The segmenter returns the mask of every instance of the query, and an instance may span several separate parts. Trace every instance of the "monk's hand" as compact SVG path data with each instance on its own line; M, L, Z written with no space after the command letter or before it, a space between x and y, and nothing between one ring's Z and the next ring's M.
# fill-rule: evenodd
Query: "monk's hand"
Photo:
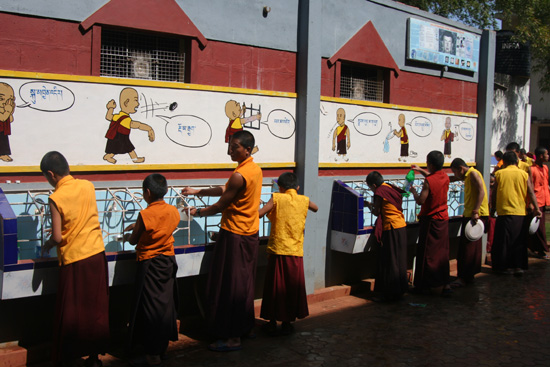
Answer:
M41 252L41 257L44 257L45 254L49 252L54 245L55 245L52 239L50 238L42 245Z
M148 132L148 137L151 142L153 142L155 139L155 134L153 129L151 128Z
M9 113L11 115L13 112L15 108L14 98L11 98L7 100L4 106L5 111Z
M192 195L196 195L200 192L198 191L200 190L189 187L186 187L182 189L181 194L185 196Z

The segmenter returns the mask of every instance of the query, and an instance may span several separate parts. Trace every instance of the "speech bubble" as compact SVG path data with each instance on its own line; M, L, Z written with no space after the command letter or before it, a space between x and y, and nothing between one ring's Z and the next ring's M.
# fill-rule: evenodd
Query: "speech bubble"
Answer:
M422 116L418 116L414 118L413 118L410 124L411 125L411 129L414 134L420 137L425 137L431 134L433 128L433 124L432 123L428 118Z
M177 115L172 117L164 116L157 116L166 121L165 131L168 138L175 143L184 147L197 148L205 146L210 142L212 135L212 130L208 122L199 117L191 115Z
M460 123L458 129L461 137L465 140L470 141L474 138L475 132L474 128L470 123L463 121L465 122Z
M58 112L66 110L72 107L75 101L75 95L71 90L57 83L39 81L29 82L22 85L19 90L20 98L26 103L17 107L30 107L30 108L45 112Z
M369 136L373 136L378 134L382 129L382 119L377 114L370 112L363 112L358 115L353 119L348 121L352 122L355 128L360 134Z
M281 139L288 139L293 136L296 128L295 118L288 112L284 110L280 109L275 109L270 112L266 121L261 123L267 125L268 128L271 134Z

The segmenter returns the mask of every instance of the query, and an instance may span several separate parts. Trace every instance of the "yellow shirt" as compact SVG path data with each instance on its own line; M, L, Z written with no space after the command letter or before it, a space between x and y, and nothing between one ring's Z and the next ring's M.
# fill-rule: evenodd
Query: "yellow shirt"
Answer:
M528 174L514 165L510 165L495 172L495 176L497 184L496 208L498 216L507 215L511 215L526 216L526 206L527 188Z
M62 224L62 241L57 247L58 260L60 265L65 265L88 258L101 252L105 251L102 235L100 227L95 193L95 189L92 183L86 180L74 179L70 174L61 179L57 184L54 192L50 195L50 199L54 202L61 216Z
M261 169L253 160L251 156L240 164L234 171L241 174L246 184L246 188L237 194L237 196L233 201L222 213L221 228L238 235L253 235L259 231L259 213L258 213L260 202L263 178Z
M339 135L342 131L345 127L346 129L346 125L345 124L343 125L339 125L336 130L336 135Z
M383 226L384 231L388 230L401 228L406 226L406 222L403 213L399 210L392 204L388 201L382 198L381 211L382 220ZM385 183L384 182L383 185L390 186Z
M529 174L530 170L530 165L527 163L520 160L519 162L518 160L518 168L523 171Z
M303 195L298 195L295 189L289 189L282 193L273 193L273 208L267 215L271 222L271 229L267 247L267 252L272 254L303 257L303 248L304 230L309 204L309 198Z
M231 128L234 129L239 129L237 130L243 129L243 126L241 122L241 119L239 117L232 121Z
M130 118L125 118L121 123L120 121L120 125L128 129L131 129L131 125L132 119ZM117 114L113 116L113 120L116 121L121 117L124 116L130 116L126 113L121 111Z
M472 212L476 204L478 195L477 188L473 186L471 179L471 173L476 174L480 177L483 187L484 193L484 197L482 201L481 205L479 209L479 216L489 216L488 198L487 191L482 175L479 171L472 167L466 172L464 182L464 193L465 195L464 210L463 217L472 217Z

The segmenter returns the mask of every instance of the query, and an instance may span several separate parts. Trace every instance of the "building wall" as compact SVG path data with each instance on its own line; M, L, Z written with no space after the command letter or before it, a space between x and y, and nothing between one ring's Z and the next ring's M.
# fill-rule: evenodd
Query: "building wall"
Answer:
M540 73L533 72L531 78L533 84L530 90L529 100L532 106L532 114L533 120L542 121L550 121L550 93L545 93L541 92L538 85L538 81L541 77Z
M477 83L454 79L441 78L441 77L408 72L401 72L398 77L393 76L393 72L389 71L390 87L388 103L403 105L413 105L417 107L456 111L471 113L477 113ZM323 96L338 97L336 90L338 89L337 82L339 79L337 75L336 66L329 67L327 61L323 59L321 63L322 71L321 77L322 79L321 92Z
M0 65L0 69L9 70L56 73L75 75L90 75L92 58L92 31L83 35L79 30L78 23L54 19L40 18L25 15L0 12L0 41L3 45L3 55Z
M538 86L538 81L540 78L540 74L533 72L531 77L532 85L530 89L529 101L532 107L531 112L531 130L529 151L533 152L536 147L540 145L550 147L550 135L548 132L548 124L550 121L550 97L550 93L545 93L541 92Z
M190 82L196 84L265 90L296 93L296 53L271 49L254 47L249 45L241 45L215 41L211 41L205 49L201 51L198 46L193 47L191 54L193 66L191 71Z
M178 4L208 41L204 46L192 40L190 82L205 88L213 86L293 93L298 93L298 99L307 94L297 88L299 78L298 65L305 52L297 46L305 25L300 23L303 0L282 0L268 4L270 11L264 16L265 1L253 0L241 0L229 2L222 0L176 0ZM370 20L399 70L397 76L390 71L389 104L473 114L478 114L478 84L479 73L467 73L450 70L444 71L438 66L409 62L406 58L407 18L413 17L431 21L480 35L482 31L388 0L311 0L311 5L316 7L321 15L313 21L318 23L318 32L307 35L316 68L320 65L320 93L312 97L316 104L320 97L337 97L337 68L326 62L351 40ZM39 0L21 0L17 2L0 0L0 39L5 46L4 56L0 61L0 69L11 71L24 71L76 75L98 75L98 67L94 62L98 57L97 40L93 39L94 31L80 29L80 24L105 5L127 0L93 0L85 1L53 0L46 2ZM305 192L311 192L312 199L319 202L322 209L319 213L310 217L306 242L306 273L309 293L321 287L334 284L342 278L327 273L326 268L335 271L331 262L327 228L332 181L345 175L361 177L373 169L385 170L384 165L370 166L368 161L354 166L338 163L323 170L320 179L306 185ZM190 178L208 180L227 176L230 171L222 169L207 170L203 169L183 170L175 168L164 171L171 179L184 181ZM141 172L118 170L81 173L99 181L138 179ZM2 175L6 178L24 177L30 181L39 181L43 178L36 172L20 172ZM408 170L411 162L387 165L393 175L402 175ZM319 160L296 160L297 171L303 163L314 170L318 170ZM308 113L296 113L297 118L303 120L311 119L312 111L320 108L320 103L309 107ZM294 168L284 167L264 170L264 177L277 177L281 170ZM319 126L319 117L308 126ZM135 28L139 30L140 20L135 18ZM150 4L152 0L146 0L139 4ZM278 149L274 146L261 149ZM371 148L356 146L361 149Z
M530 133L531 117L529 100L530 86L530 80L526 78L497 74L495 77L495 83L493 114L492 137L491 144L492 152L499 150L504 150L507 144L511 142L516 142L523 148L530 149Z

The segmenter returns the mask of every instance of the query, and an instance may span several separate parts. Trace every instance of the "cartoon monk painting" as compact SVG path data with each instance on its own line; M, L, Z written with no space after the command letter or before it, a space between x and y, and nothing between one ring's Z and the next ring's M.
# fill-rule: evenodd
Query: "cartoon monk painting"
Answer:
M121 92L119 97L120 107L120 112L115 115L114 110L117 106L115 100L110 100L107 104L107 110L106 119L111 122L106 135L107 142L103 159L110 163L114 164L118 161L113 157L118 154L128 154L134 163L141 163L145 161L145 157L138 157L134 146L131 142L129 136L132 128L148 132L148 137L152 143L155 139L155 135L153 129L148 125L131 119L130 114L135 113L139 104L138 92L132 88L124 88Z
M449 158L451 157L451 143L456 140L458 140L456 134L451 131L451 119L450 117L446 117L445 124L445 128L443 132L441 137L441 141L444 141L444 155Z
M14 120L13 113L15 109L15 99L13 89L8 83L0 83L0 158L2 161L9 162L14 161L11 157L11 150L9 140L9 135L11 135L11 124Z
M409 139L406 127L405 126L405 114L399 114L398 119L398 124L401 130L394 130L394 135L400 138L400 147L401 145L400 157L397 159L400 161L406 162L406 160L409 156Z
M238 131L244 130L244 125L249 122L257 120L260 121L261 117L261 113L247 117L245 117L246 107L243 102L242 108L238 101L232 100L228 100L225 105L225 114L229 119L229 123L226 129L225 139L225 143L228 143L228 155L229 153L229 147L230 139L233 134ZM255 154L259 149L256 145L252 150L251 154Z
M348 149L351 147L350 136L350 132L348 127L345 123L346 114L344 108L339 108L336 113L336 117L338 125L333 134L332 150L337 152L337 156L336 161L338 157L340 157L347 161L350 159L346 157Z

